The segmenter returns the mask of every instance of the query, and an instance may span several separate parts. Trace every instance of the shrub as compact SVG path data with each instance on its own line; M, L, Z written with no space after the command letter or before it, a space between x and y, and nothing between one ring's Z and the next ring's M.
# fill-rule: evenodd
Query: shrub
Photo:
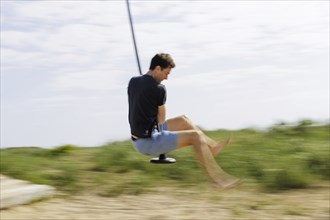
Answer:
M256 161L254 162L249 164L249 166L247 167L249 174L257 180L261 180L265 176L265 172L261 164Z
M330 166L329 155L323 154L314 154L316 153L312 154L307 158L306 163L307 169L309 169L312 173L320 175L328 179L330 178Z
M261 183L264 188L269 191L275 191L282 190L295 189L306 188L310 183L310 179L308 176L296 169L274 169L272 170L266 170L265 174L266 174L264 178L262 179Z
M64 146L54 147L56 148L49 149L49 152L48 150L50 156L56 156L54 157L58 156L69 155L72 151L76 149L78 147L76 147L72 145L62 145Z
M61 168L58 172L53 172L45 174L44 173L44 178L48 179L49 184L50 184L56 187L61 190L69 192L76 192L80 190L78 183L79 181L77 173L78 174L77 168L73 167L66 167L66 166Z

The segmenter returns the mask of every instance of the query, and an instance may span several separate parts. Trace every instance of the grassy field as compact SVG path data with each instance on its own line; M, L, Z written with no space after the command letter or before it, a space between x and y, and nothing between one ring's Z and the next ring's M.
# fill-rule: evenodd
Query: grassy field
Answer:
M97 147L87 148L67 145L49 149L34 147L10 148L1 150L1 173L17 178L31 181L35 183L52 185L61 191L70 194L89 192L108 197L124 194L136 195L147 192L154 187L166 186L183 187L202 187L209 181L207 177L201 170L196 162L191 148L174 151L168 155L176 158L178 163L170 165L155 165L148 162L150 158L137 153L131 145L130 141L123 141ZM225 130L205 131L208 135L216 140L222 140L232 133L233 141L231 145L223 150L216 159L223 169L229 173L241 179L247 184L261 191L273 192L277 191L312 187L317 184L329 181L329 125L319 125L307 120L291 125L283 123L275 125L267 130L261 131L250 129L231 131Z

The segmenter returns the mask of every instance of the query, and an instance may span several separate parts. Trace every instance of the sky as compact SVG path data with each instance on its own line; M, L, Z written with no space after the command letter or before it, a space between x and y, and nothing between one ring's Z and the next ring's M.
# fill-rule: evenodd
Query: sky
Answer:
M294 122L304 119L323 121L329 119L329 1L219 1L130 0L131 10L143 73L148 71L150 60L156 53L164 52L171 54L176 64L167 81L163 82L167 89L167 118L186 114L196 125L209 130L217 129L266 128L280 122ZM125 0L93 1L60 1L56 0L24 1L1 0L1 147L33 146L52 147L67 144L83 146L99 146L110 142L130 139L130 131L127 116L128 110L127 85L130 78L139 74L130 29Z

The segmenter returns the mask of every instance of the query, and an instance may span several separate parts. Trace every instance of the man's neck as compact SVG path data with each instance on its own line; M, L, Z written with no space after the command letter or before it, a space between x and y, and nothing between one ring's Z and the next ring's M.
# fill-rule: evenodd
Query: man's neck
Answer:
M150 69L147 73L147 75L149 75L153 78L158 82L160 83L159 78L158 80L157 75L155 71L151 70Z

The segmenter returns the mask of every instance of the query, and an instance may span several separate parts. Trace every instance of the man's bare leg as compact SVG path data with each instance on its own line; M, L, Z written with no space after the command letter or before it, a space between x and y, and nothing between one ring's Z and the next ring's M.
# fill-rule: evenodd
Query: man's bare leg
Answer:
M195 130L201 132L205 139L207 145L210 149L213 155L214 156L218 155L221 150L230 143L232 138L231 136L227 139L226 140L221 142L217 142L206 135L196 126L189 120L189 118L183 115L184 116L180 116L173 118L169 119L165 122L167 122L168 130L173 131L174 131Z
M177 131L178 139L178 148L181 148L192 145L197 159L200 164L215 183L215 186L221 189L231 188L235 186L239 183L239 180L231 176L222 170L216 162L209 147L207 146L205 136L201 131L193 130L188 130L184 131Z

